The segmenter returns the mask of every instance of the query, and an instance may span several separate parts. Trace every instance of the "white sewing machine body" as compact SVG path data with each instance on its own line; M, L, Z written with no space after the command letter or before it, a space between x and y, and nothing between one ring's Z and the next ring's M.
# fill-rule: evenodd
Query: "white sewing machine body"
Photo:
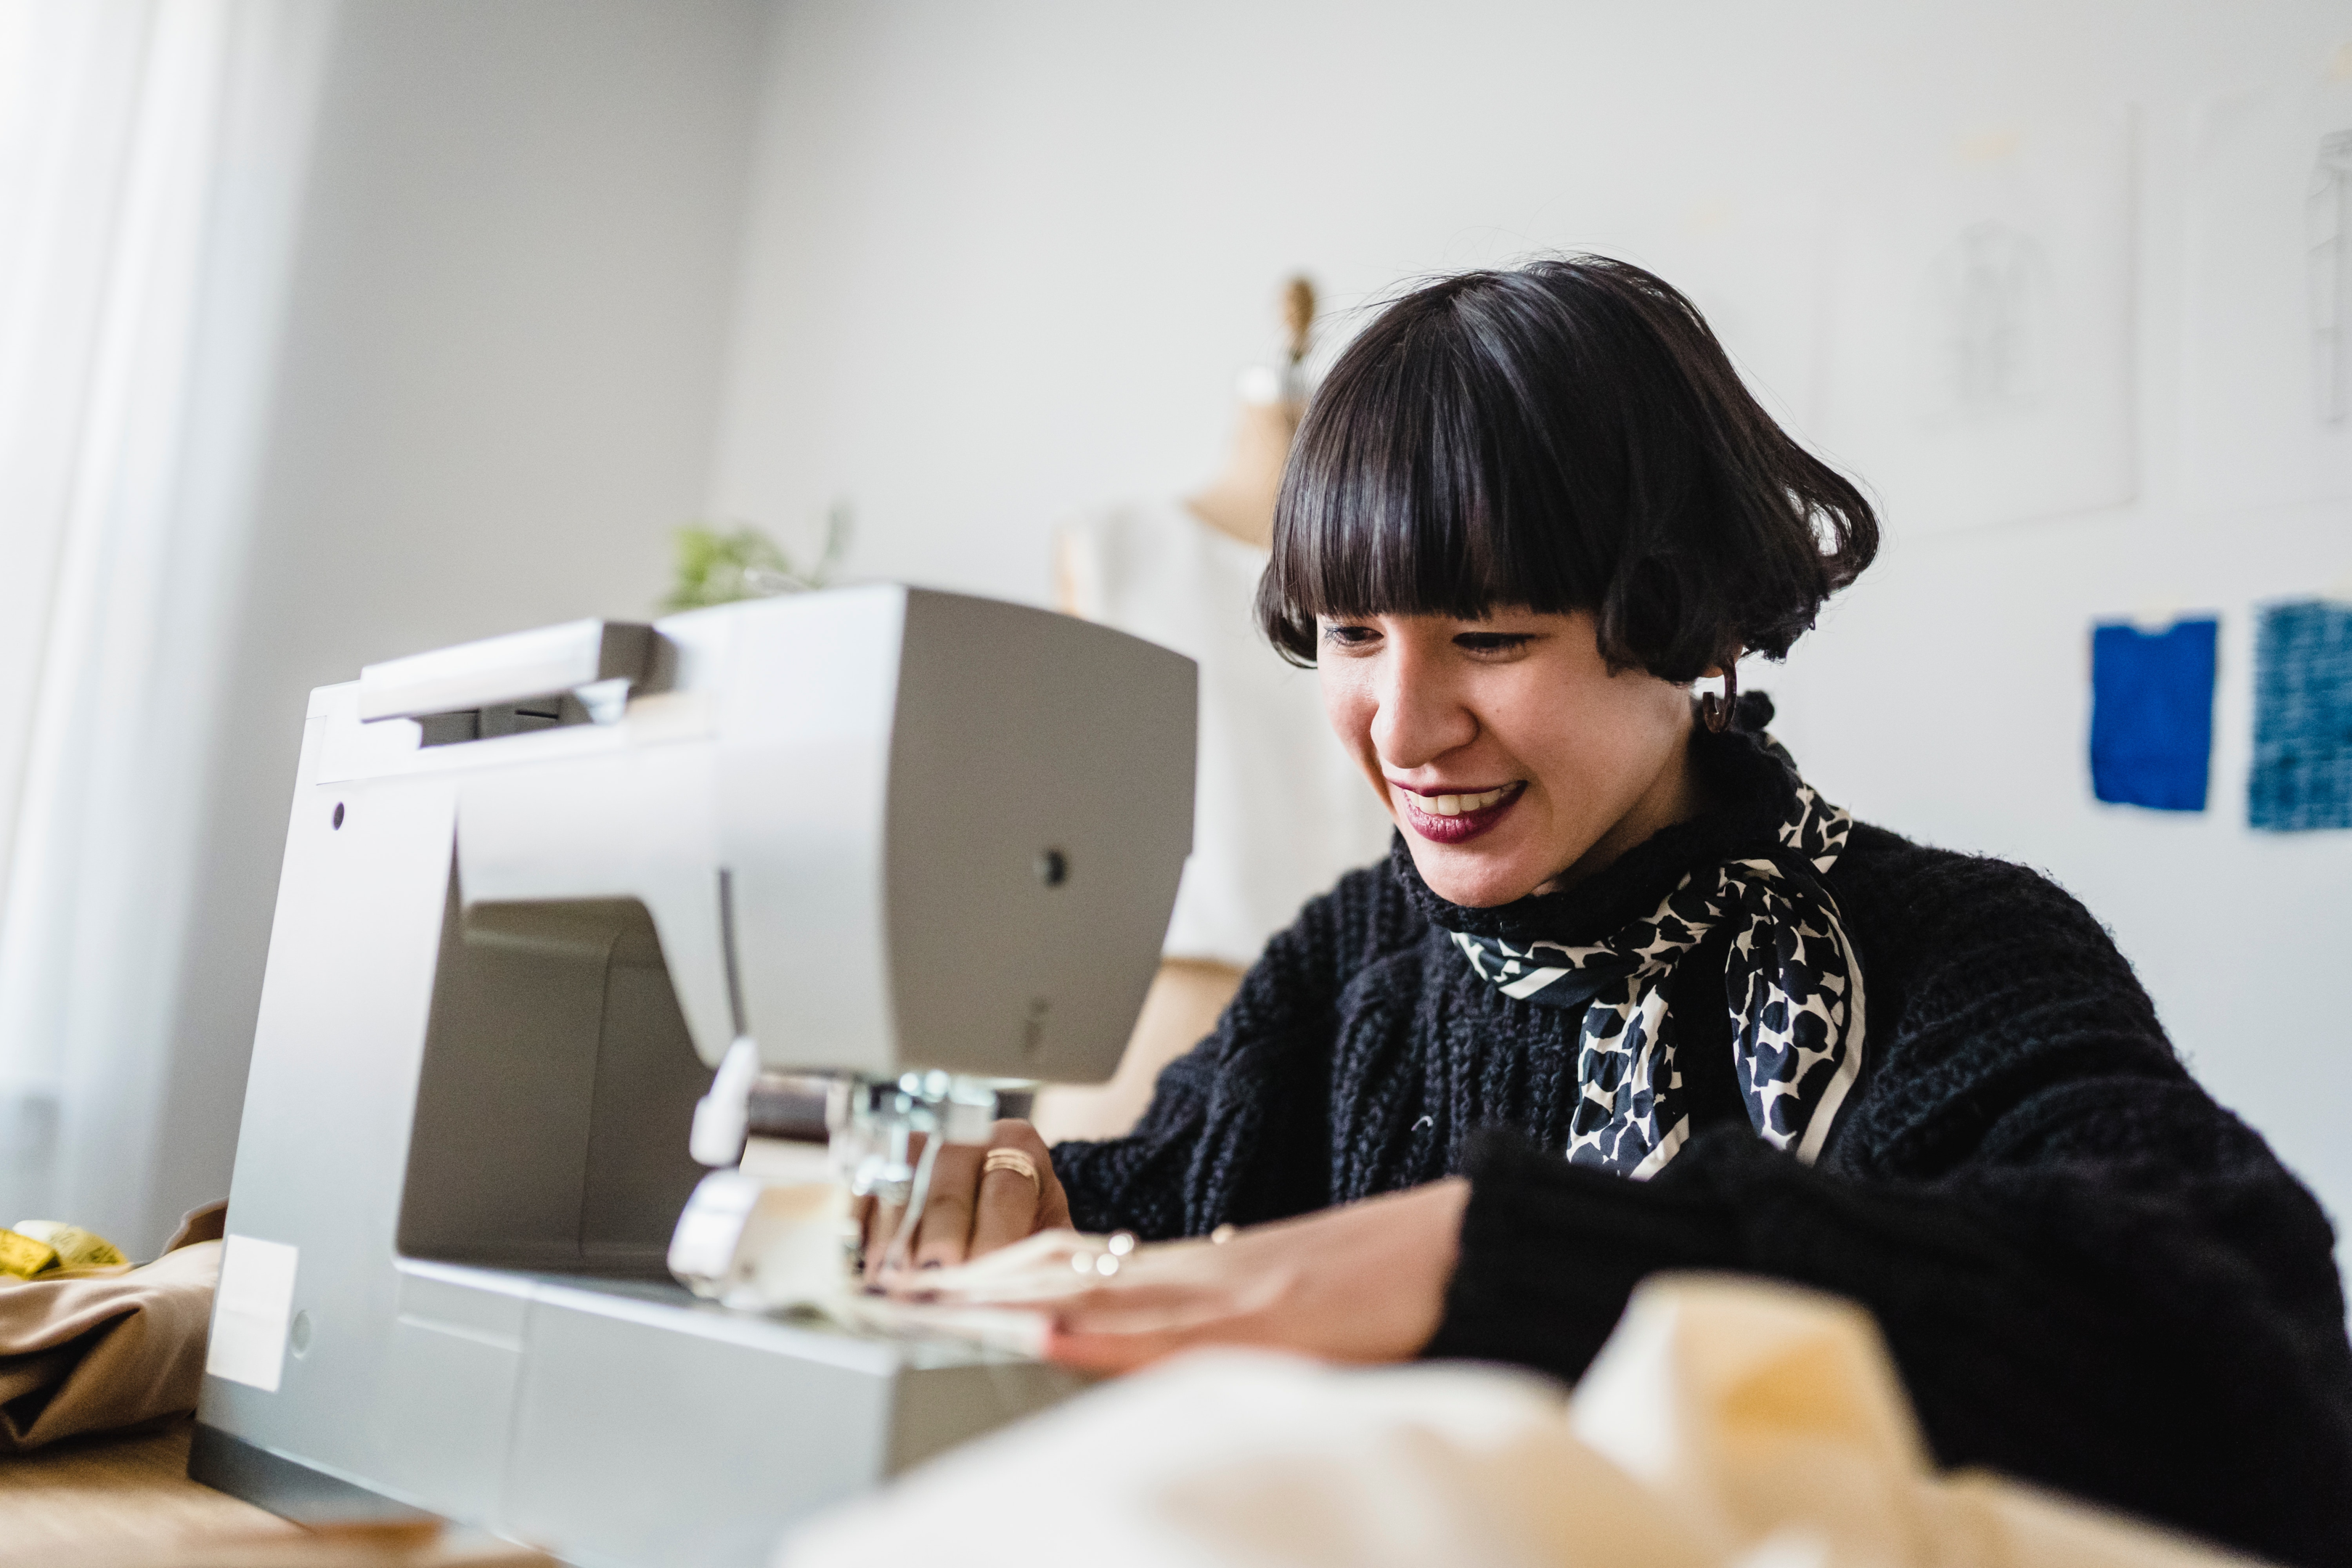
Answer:
M1151 977L1191 831L1194 692L1189 660L1102 627L1006 604L884 586L724 605L634 628L589 621L396 662L311 695L231 1195L228 1245L191 1473L294 1516L371 1494L531 1542L583 1563L759 1563L793 1518L1073 1389L1059 1370L961 1343L858 1335L699 1302L668 1277L672 1229L703 1171L688 1153L695 1107L732 1042L750 1038L767 1070L1096 1082L1113 1070Z

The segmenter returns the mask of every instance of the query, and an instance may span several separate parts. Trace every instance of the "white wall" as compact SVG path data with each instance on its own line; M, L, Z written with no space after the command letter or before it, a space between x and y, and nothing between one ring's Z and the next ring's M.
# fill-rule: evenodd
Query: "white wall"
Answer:
M2191 510L2181 472L2187 162L2196 102L2210 91L2315 75L2352 35L2352 15L2324 0L1713 3L1209 4L1146 8L1081 1L877 5L787 3L777 31L713 505L792 533L839 495L859 509L854 569L1042 601L1053 525L1078 509L1193 485L1220 459L1235 368L1271 351L1276 282L1303 266L1348 305L1412 275L1573 246L1632 256L1690 288L1772 402L1803 431L1819 403L1831 218L1856 193L1900 184L1904 159L1973 125L2075 108L2136 106L2132 502L2076 518L1929 534L1892 506L1886 554L1787 668L1749 674L1782 700L1782 732L1831 797L1917 837L2042 865L2111 923L2182 1047L2217 1093L2260 1125L2340 1214L2352 1215L2352 1145L2333 1131L2352 1106L2352 1032L2332 963L2351 933L2352 834L2258 837L2243 828L2252 600L2318 590L2352 570L2345 505ZM2094 805L2085 776L2087 625L2152 603L2221 610L2225 627L2212 809L2186 819Z
M133 1247L153 1246L178 1209L226 1193L307 689L355 676L361 663L499 631L590 615L644 616L667 586L667 530L699 512L711 444L769 12L755 0L347 0L324 90L242 605L235 686L222 711L209 776L185 782L205 794L206 846L177 1019L158 1184L141 1213L78 1215Z

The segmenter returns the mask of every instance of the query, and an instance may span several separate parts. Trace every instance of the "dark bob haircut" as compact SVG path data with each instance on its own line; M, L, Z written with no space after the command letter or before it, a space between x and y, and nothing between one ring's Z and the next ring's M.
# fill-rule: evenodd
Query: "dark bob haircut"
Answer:
M1877 521L1857 487L1798 446L1753 399L1698 310L1668 283L1625 262L1591 256L1543 259L1511 271L1475 271L1432 282L1395 300L1343 352L1307 409L1280 490L1270 564L1259 585L1258 619L1276 647L1297 663L1314 662L1318 616L1426 613L1475 619L1498 607L1594 613L1601 648L1612 664L1685 683L1740 650L1781 658L1827 598L1865 569L1878 548Z

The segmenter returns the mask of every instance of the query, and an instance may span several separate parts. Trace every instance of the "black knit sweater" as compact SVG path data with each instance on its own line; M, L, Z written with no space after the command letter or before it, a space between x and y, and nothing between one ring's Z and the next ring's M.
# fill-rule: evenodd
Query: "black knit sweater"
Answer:
M1473 1186L1444 1320L1427 1354L1516 1362L1574 1379L1607 1338L1637 1280L1661 1268L1736 1269L1837 1291L1874 1311L1941 1462L1988 1465L2294 1563L2352 1563L2352 1362L2328 1220L2255 1132L2205 1095L2179 1061L2128 965L2084 908L2038 873L2001 861L1934 850L1861 825L1824 884L1838 901L1868 986L1866 1068L1815 1167L1773 1151L1749 1131L1730 1076L1719 945L1686 956L1672 984L1697 1132L1658 1176L1642 1184L1565 1163L1578 1047L1574 1011L1511 999L1473 973L1447 930L1589 942L1648 912L1685 871L1768 843L1793 781L1752 739L1702 736L1695 758L1719 808L1666 830L1578 888L1484 911L1446 904L1423 884L1400 842L1387 865L1351 873L1269 944L1211 1037L1168 1068L1132 1136L1054 1151L1077 1226L1167 1237L1292 1215L1465 1172Z

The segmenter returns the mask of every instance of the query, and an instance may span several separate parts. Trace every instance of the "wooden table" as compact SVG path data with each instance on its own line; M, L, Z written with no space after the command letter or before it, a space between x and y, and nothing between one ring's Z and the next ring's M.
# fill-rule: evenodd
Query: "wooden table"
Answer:
M194 1422L183 1419L162 1430L138 1436L66 1441L27 1455L0 1458L0 1566L40 1563L47 1568L554 1568L551 1558L478 1534L446 1531L432 1524L312 1531L187 1478L185 1470Z

